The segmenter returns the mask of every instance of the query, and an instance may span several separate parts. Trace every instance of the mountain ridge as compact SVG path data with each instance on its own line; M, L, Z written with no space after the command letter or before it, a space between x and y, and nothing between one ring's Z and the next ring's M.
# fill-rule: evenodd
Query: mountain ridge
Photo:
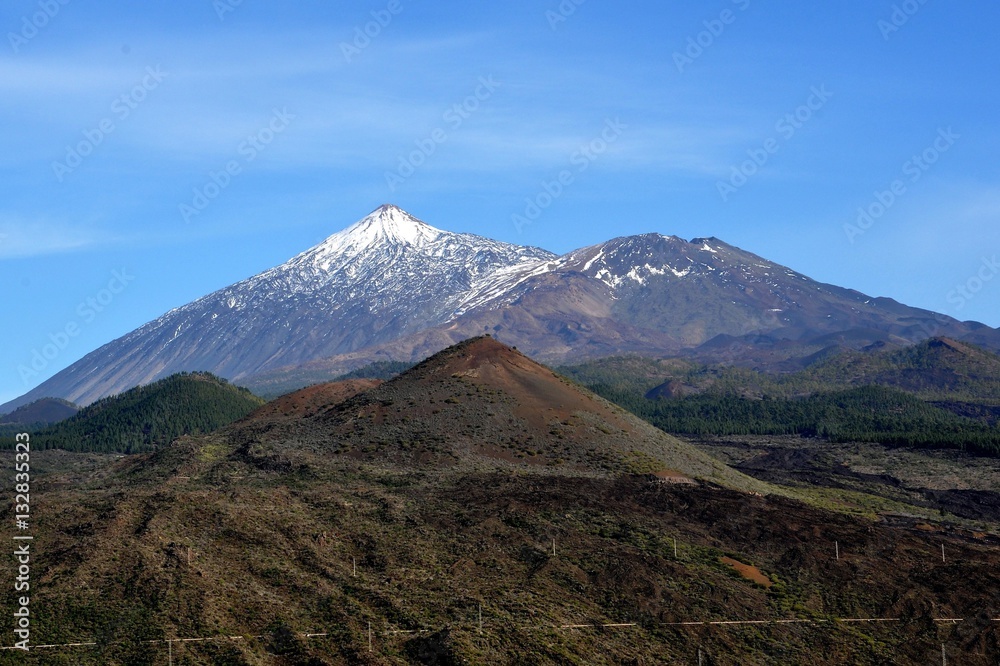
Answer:
M47 425L61 421L74 415L79 411L79 407L71 402L56 398L40 398L0 417L0 425L30 424L34 425L41 424Z
M341 374L375 361L414 362L461 340L490 332L542 362L559 363L624 353L670 355L698 349L718 357L768 355L780 361L819 353L839 337L854 349L879 342L912 343L938 333L960 340L970 335L1000 345L998 331L813 280L800 273L708 236L688 240L656 233L622 237L557 256L545 250L436 229L388 203L314 247L273 268L173 310L88 355L23 396L0 407L2 413L39 397L60 397L84 405L100 397L180 371L208 371L247 385L306 366Z

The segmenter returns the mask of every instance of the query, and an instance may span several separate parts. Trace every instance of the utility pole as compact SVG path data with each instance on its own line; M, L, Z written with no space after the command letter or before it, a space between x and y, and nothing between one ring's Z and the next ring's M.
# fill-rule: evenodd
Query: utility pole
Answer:
M839 561L839 541L835 541L836 560Z

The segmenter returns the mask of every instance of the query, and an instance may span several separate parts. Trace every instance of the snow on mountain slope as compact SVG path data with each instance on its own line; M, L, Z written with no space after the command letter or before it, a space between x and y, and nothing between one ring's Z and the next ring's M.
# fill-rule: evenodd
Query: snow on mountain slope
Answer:
M383 343L450 320L465 293L500 270L530 264L555 256L543 250L508 244L469 234L453 233L436 229L394 206L384 205L353 225L281 265L180 307L91 353L15 402L34 396L64 396L83 406L101 397L184 370L207 370L231 379L277 367L348 352L374 344Z
M670 235L644 234L619 238L540 261L500 269L477 284L462 297L451 321L384 344L310 364L311 373L349 369L378 359L416 361L466 337L488 331L539 360L557 364L624 353L664 356L705 348L732 361L729 347L743 355L758 342L766 347L777 342L804 357L834 343L859 348L882 340L906 345L942 333L957 338L993 331L982 325L958 322L948 317L824 283L713 238L698 238L688 241ZM253 379L254 386L288 381L297 371L287 367Z
M712 354L744 355L751 347L778 343L811 354L831 345L861 346L884 340L904 344L937 335L1000 342L998 331L820 282L713 238L682 239L653 233L619 238L557 256L545 251L437 229L388 204L287 262L174 310L91 353L19 399L0 407L0 414L40 397L59 397L84 405L101 397L184 370L206 370L238 382L273 376L285 383L306 364L321 372L352 369L375 360L417 361L460 340L489 331L541 361L562 362L625 353L665 355L709 347Z
M481 309L502 309L560 275L581 274L604 285L616 321L672 335L686 346L696 346L719 334L741 335L753 332L783 331L792 339L865 325L904 337L910 329L932 319L932 313L909 308L897 311L884 299L873 299L858 292L814 281L806 276L713 238L698 238L688 241L672 236L645 234L615 239L534 264L501 269L465 297L459 311L464 314Z
M713 239L695 239L689 243L677 237L657 234L644 235L614 239L605 243L575 250L565 255L531 264L513 266L499 270L469 291L462 300L459 312L464 313L480 307L497 307L515 300L529 288L531 280L545 274L563 271L575 271L601 282L609 288L609 297L618 300L617 292L627 287L646 286L648 281L664 275L667 281L716 272L727 259L709 244L709 240L725 245Z

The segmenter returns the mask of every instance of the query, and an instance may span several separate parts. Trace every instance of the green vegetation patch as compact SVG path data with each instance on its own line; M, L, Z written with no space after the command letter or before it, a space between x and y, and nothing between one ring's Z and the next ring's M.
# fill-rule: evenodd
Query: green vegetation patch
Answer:
M208 373L180 373L148 385L135 388L118 395L105 398L85 408L73 417L32 434L32 446L36 449L61 449L79 452L103 452L136 453L156 449L183 435L210 432L241 418L263 404L263 400L246 390ZM2 448L13 448L13 438L0 440Z

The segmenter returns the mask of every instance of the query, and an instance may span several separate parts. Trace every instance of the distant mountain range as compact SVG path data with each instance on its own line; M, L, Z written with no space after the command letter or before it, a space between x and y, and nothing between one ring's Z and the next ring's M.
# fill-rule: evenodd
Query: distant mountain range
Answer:
M353 225L281 265L174 310L95 351L19 398L0 406L1 414L42 397L64 398L80 405L183 371L208 371L265 393L269 387L304 385L378 361L414 362L463 339L488 332L544 363L567 363L631 352L654 356L689 354L705 360L794 368L838 349L860 349L873 344L907 345L937 335L1000 349L1000 332L982 324L966 322L823 283L713 238L685 239L654 234L623 237L558 256L544 250L435 229L394 206L384 205Z
M898 389L926 402L1000 406L1000 355L972 345L944 338L933 338L898 350L888 346L873 346L861 351L846 351L815 362L798 372L773 373L724 364L702 364L691 358L652 359L637 357L612 357L558 368L559 372L587 386L605 386L640 393L651 399L684 397L706 393L730 394L753 399L774 398L802 398L813 394L867 386L880 386Z
M0 425L11 424L18 424L45 425L59 422L76 414L79 410L78 406L68 401L56 398L41 398L22 406L7 414L0 416Z

